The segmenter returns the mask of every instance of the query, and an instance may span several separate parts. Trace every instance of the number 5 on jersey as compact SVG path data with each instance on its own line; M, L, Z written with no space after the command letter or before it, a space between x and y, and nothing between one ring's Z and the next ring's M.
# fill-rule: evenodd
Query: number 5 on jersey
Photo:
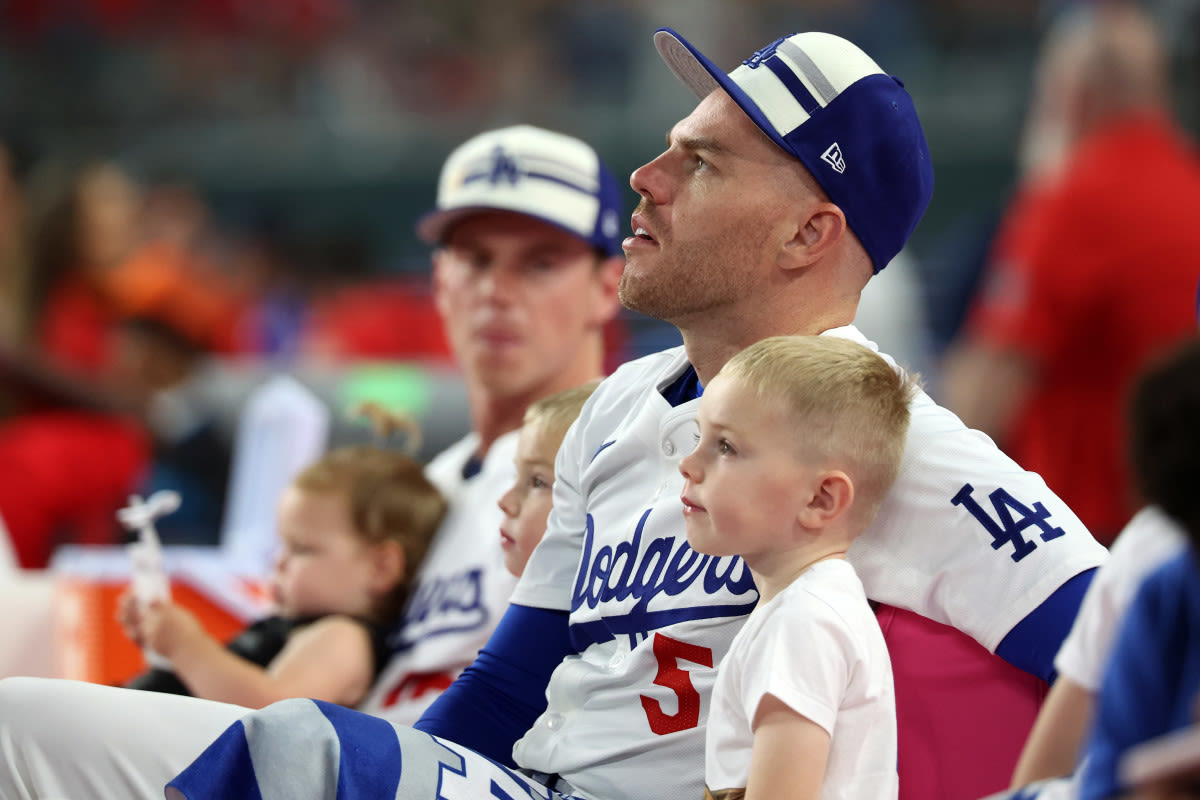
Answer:
M702 647L674 639L656 632L653 641L653 652L658 664L658 672L653 682L674 692L678 701L678 708L675 714L667 714L659 701L645 695L639 696L653 734L661 735L678 732L696 727L699 723L701 697L692 683L690 672L680 667L679 662L684 661L711 668L713 664L711 648Z

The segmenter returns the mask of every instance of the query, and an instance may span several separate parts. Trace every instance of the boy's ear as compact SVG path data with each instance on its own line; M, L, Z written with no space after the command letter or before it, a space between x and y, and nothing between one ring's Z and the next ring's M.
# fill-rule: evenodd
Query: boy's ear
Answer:
M798 521L806 528L817 530L825 528L843 515L852 504L855 492L853 483L847 474L840 470L828 470L818 475L813 484L811 493L799 513Z
M373 588L382 593L388 592L406 580L407 559L403 547L398 541L388 540L376 544L375 548L372 578L374 584Z

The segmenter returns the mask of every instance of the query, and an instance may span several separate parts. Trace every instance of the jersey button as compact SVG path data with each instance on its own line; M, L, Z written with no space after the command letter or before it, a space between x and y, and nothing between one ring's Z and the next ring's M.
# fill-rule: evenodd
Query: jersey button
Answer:
M662 452L667 456L672 456L676 453L676 448L672 441L668 440L664 440L662 446Z
M550 730L555 731L559 730L564 724L564 718L561 714L553 713L548 715L546 721L546 725Z

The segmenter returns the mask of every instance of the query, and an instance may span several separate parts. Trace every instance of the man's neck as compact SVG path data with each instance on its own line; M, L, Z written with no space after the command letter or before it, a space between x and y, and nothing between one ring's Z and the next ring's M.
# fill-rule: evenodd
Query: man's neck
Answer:
M711 311L698 313L695 317L675 323L681 334L690 363L694 366L702 384L707 385L727 361L743 349L764 338L782 335L815 335L853 322L862 286L855 291L841 286L837 291L821 290L817 296L830 298L817 307L805 294L797 292L780 292L778 298L767 298L756 304L744 303L724 314L715 314Z
M841 327L849 322L828 318L823 318L810 324L794 323L790 325L747 327L741 335L731 335L721 331L713 331L711 327L700 329L679 327L689 362L693 365L702 384L707 385L728 360L745 348L764 338L781 335L815 335L836 327Z
M473 430L477 433L479 440L477 455L482 459L497 439L505 434L520 428L523 420L526 403L511 403L495 400L480 404L472 403L472 414Z
M557 376L553 381L524 393L500 396L480 386L468 387L468 398L472 427L480 439L478 455L483 458L497 438L521 427L527 407L533 402L602 377L601 365L598 359L595 364Z

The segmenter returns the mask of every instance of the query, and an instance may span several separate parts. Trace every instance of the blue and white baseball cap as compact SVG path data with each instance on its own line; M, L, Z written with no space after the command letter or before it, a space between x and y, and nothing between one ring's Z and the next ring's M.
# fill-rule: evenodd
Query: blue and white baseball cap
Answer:
M899 80L888 75L857 46L835 35L817 32L793 34L770 43L727 74L674 31L663 27L654 34L654 44L667 66L701 99L719 87L724 90L774 143L800 160L845 215L849 226L866 248L877 273L900 251L926 210L933 191L933 172L928 148L911 98Z
M463 143L448 156L440 175L435 209L418 219L417 235L431 245L442 241L453 225L472 214L489 210L511 211L533 217L576 235L606 255L622 254L622 193L614 177L591 146L575 138L528 125L521 125L485 132Z

